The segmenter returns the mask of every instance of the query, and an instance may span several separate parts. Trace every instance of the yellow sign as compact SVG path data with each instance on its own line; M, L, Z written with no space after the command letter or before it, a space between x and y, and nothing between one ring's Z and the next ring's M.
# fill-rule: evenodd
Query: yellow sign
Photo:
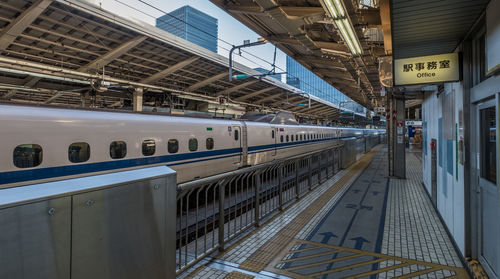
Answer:
M460 78L460 68L459 53L450 53L448 54L444 54L401 59L395 59L394 64L394 70L395 86L445 82L458 81Z

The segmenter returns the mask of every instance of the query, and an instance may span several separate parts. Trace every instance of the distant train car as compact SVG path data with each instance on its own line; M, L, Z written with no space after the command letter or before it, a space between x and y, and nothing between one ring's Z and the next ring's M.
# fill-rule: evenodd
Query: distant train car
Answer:
M167 165L176 171L179 183L224 172L325 148L347 138L359 138L381 131L347 128L277 124L248 121L205 119L121 112L94 111L15 105L0 105L0 188L2 188L138 168L148 166Z

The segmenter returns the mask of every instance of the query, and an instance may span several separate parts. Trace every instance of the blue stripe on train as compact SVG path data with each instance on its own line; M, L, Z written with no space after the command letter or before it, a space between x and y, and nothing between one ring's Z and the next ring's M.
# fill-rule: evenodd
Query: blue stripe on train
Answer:
M112 170L148 165L164 163L168 165L177 165L224 158L230 157L238 155L242 152L242 148L232 148L219 150L188 153L139 158L92 163L44 168L6 172L0 173L0 184L5 184L21 182L31 180L47 179L57 177ZM192 159L206 158L199 160ZM220 157L208 158L214 156Z
M44 168L26 170L14 171L0 173L0 184L6 184L22 182L30 180L37 180L88 173L106 171L148 165L164 163L167 165L172 166L226 158L240 155L243 148L231 148L227 149L177 154L149 157L109 161L103 162L72 165ZM327 139L319 139L295 142L281 143L276 143L276 148L280 149L324 141L333 140L337 138L329 138ZM265 152L273 149L275 144L266 144L268 145L252 146L248 148L250 154Z

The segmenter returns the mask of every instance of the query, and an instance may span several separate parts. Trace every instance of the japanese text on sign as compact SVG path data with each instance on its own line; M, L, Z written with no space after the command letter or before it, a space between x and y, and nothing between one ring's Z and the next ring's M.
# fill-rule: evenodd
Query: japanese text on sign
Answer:
M458 81L460 78L460 69L458 53L452 53L446 54L409 58L405 59L396 59L394 62L394 71L395 85L403 85L418 84L433 83L451 81Z

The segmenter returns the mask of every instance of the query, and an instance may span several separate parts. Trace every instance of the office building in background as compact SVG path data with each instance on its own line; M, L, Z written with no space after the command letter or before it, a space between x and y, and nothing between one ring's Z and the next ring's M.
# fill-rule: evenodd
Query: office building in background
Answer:
M348 109L358 112L364 112L365 108L353 101L331 85L310 71L292 58L288 56L286 58L286 68L287 72L286 79L286 83L322 99Z
M214 52L217 52L218 28L218 20L215 18L188 5L186 5L156 19L156 27L180 37Z

